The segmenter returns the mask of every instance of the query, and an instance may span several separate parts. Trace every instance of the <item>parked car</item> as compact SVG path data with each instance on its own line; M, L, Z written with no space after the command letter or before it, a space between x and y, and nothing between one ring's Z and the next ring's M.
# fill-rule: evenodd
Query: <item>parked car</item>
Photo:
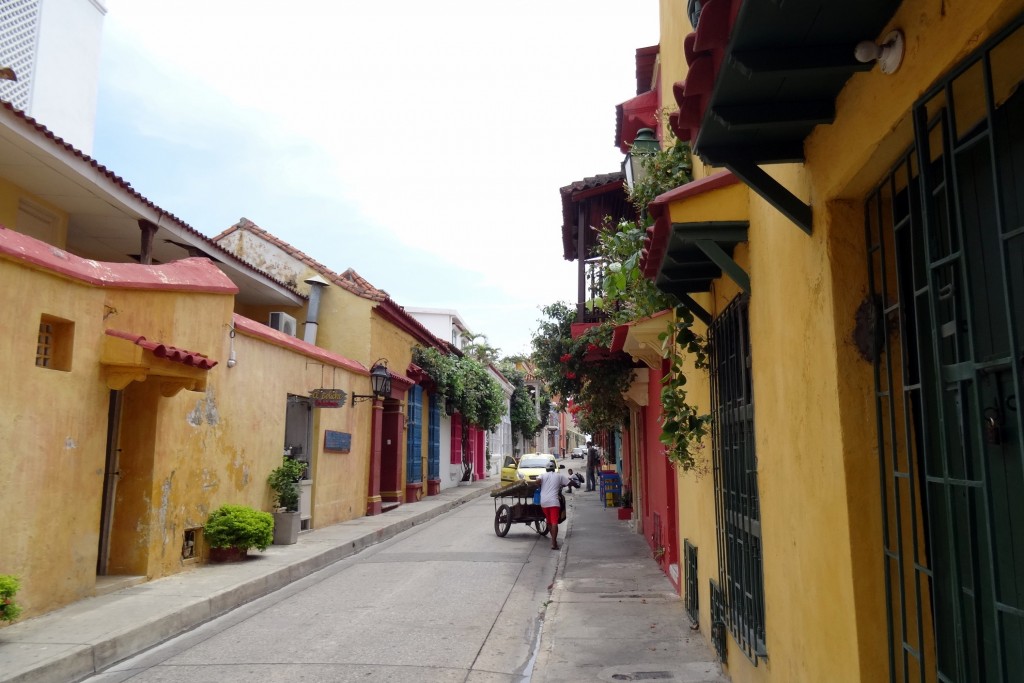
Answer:
M545 453L530 453L520 456L517 462L512 456L506 456L501 471L501 483L513 483L520 480L535 480L541 473L545 471L549 462L554 462L557 469L557 460L554 455Z
M578 446L572 449L571 455L571 459L575 459L577 458L581 459L585 459L586 455L586 446Z

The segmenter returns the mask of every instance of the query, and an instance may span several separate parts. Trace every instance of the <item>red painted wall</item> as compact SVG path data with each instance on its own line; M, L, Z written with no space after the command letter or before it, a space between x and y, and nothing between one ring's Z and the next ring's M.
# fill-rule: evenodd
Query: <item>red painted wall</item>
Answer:
M645 493L643 509L634 513L642 515L644 534L648 544L663 570L670 578L669 565L678 561L679 553L676 525L676 491L674 470L664 453L664 447L660 441L661 405L660 400L661 380L667 368L663 365L661 369L650 368L648 386L648 404L643 410L644 450L641 454L643 478L642 483ZM679 588L679 581L673 581L677 592ZM663 554L657 551L663 547Z

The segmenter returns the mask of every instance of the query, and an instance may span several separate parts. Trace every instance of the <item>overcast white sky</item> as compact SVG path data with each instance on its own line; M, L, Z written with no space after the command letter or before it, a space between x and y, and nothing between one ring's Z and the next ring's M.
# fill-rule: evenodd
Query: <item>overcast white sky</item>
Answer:
M500 3L487 0L300 1L228 0L107 0L94 157L126 179L142 194L211 237L244 216L339 272L352 267L402 305L457 309L468 326L506 354L526 352L543 304L576 300L575 267L562 259L559 187L591 175L617 170L622 157L614 145L614 106L635 95L635 49L658 43L657 0L524 0Z

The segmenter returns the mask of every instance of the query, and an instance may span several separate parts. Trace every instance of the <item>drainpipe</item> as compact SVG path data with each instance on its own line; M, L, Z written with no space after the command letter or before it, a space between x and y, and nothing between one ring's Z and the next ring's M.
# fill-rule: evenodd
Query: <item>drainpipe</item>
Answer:
M330 284L317 274L303 281L310 286L310 291L307 318L305 323L304 334L304 341L315 345L317 336L319 308L322 291Z

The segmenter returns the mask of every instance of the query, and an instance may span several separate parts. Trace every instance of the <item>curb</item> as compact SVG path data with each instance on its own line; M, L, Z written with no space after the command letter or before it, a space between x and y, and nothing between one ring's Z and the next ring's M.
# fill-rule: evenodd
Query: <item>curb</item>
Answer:
M460 497L367 533L341 545L326 549L316 554L208 596L182 603L179 609L104 637L94 642L79 645L51 643L53 649L68 648L43 661L7 675L8 671L0 670L0 683L64 683L68 681L80 681L141 652L160 644L256 599L267 595L317 571L452 510L490 492L490 486L471 490ZM15 649L21 646L36 646L38 642L27 641L6 641L5 647Z

